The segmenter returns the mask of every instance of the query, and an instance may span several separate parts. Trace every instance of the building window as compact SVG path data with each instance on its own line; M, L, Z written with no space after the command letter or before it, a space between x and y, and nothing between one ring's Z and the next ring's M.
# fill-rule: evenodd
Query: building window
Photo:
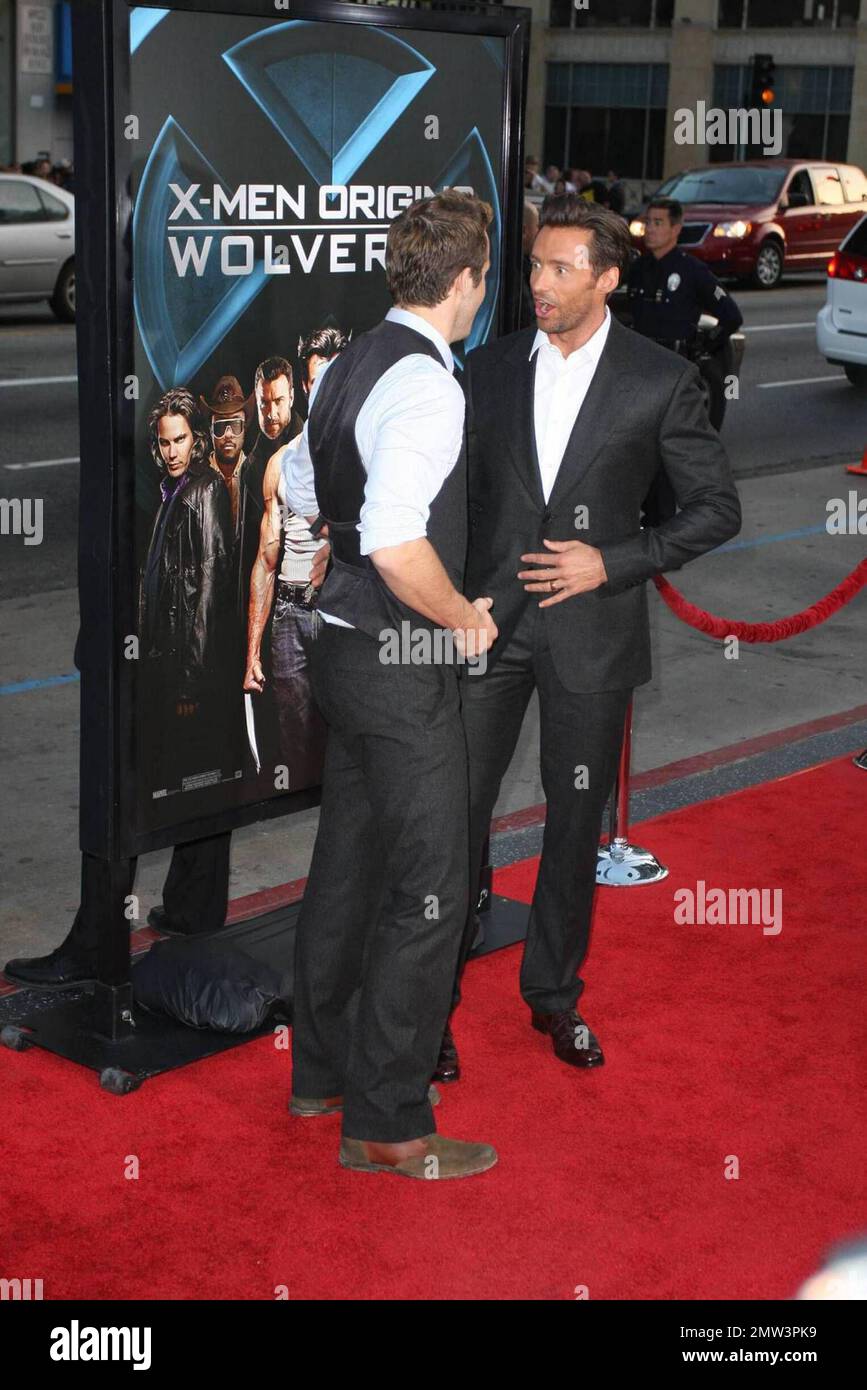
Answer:
M857 23L860 0L719 0L717 23L719 28L781 28L824 27L839 28L852 27Z
M675 0L618 0L614 3L597 0L590 0L586 8L578 9L573 0L550 0L549 24L553 28L586 28L593 27L616 28L628 27L645 28L671 28Z
M846 161L850 112L854 69L850 67L829 67L785 66L776 68L774 108L781 111L783 157ZM746 107L749 101L750 69L748 65L717 65L714 69L714 91L713 106L725 109ZM736 146L713 145L708 147L708 157L711 163L752 157L761 153L758 149L743 150Z
M743 28L746 0L719 0L717 22L718 28Z
M548 63L547 81L544 164L555 164L562 169L576 168L589 170L593 174L606 174L611 168L625 178L661 178L663 170L668 79L668 66L661 64Z

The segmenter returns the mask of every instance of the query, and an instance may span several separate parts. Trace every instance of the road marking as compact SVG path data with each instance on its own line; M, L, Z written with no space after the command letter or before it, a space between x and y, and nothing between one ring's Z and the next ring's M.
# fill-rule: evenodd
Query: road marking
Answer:
M725 552L752 548L827 532L827 523L820 523L784 533L779 533L742 540L734 540L716 548L711 554L720 554Z
M0 387L27 387L41 385L78 382L77 375L56 376L0 380Z
M810 378L789 380L772 383L762 383L758 384L758 389L770 389L800 385L827 382L844 382L846 379L844 375L823 376Z
M794 329L815 328L815 319L811 321L792 323L764 325L759 325L744 327L739 331L749 333L767 331L783 331Z
M51 466L56 466L79 463L81 457L74 457L40 461L34 461L22 463L6 464L2 466L9 471L22 471Z
M41 679L33 679L0 686L0 696L26 692L37 689L73 683L80 681L80 676L77 672L73 674L55 676Z
M64 334L70 329L74 334L75 330L74 324L64 325L59 323L48 321L41 323L37 322L27 326L0 318L0 336L15 335L16 337L41 335L47 332L59 332Z

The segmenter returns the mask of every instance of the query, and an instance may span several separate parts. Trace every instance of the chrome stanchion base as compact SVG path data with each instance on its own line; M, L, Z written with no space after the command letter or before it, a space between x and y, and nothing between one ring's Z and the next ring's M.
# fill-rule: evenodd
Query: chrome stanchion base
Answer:
M611 886L633 886L660 881L669 875L669 869L662 865L650 851L617 838L611 842L599 846L597 861L596 878L597 884Z
M867 771L867 748L862 753L854 758L853 759L855 766L863 770Z

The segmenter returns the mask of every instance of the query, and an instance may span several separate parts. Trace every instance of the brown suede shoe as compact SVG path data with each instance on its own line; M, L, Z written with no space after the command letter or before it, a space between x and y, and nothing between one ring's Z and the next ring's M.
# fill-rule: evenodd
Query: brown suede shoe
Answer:
M293 1096L290 1097L288 1108L293 1115L304 1117L322 1116L340 1112L343 1108L343 1095L320 1099L302 1098Z
M305 1117L312 1117L333 1114L343 1110L343 1095L321 1099L310 1099L291 1096L288 1107L291 1114L298 1116ZM428 1092L428 1099L431 1106L439 1105L441 1097L435 1087L431 1085Z
M435 1133L425 1137L400 1143L376 1143L342 1138L338 1163L344 1168L368 1172L385 1172L418 1179L439 1180L451 1178L463 1178L482 1173L496 1164L498 1157L494 1148L489 1145L450 1139Z

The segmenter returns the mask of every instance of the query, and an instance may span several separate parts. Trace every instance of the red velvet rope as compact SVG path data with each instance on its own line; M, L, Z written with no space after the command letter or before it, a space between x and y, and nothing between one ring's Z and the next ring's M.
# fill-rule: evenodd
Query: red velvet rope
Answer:
M654 576L654 582L663 600L675 615L690 626L715 638L724 639L733 636L747 643L776 642L806 631L824 622L851 600L867 583L867 559L865 559L833 590L810 607L798 613L771 622L748 623L727 619L711 614L691 603L661 575Z

